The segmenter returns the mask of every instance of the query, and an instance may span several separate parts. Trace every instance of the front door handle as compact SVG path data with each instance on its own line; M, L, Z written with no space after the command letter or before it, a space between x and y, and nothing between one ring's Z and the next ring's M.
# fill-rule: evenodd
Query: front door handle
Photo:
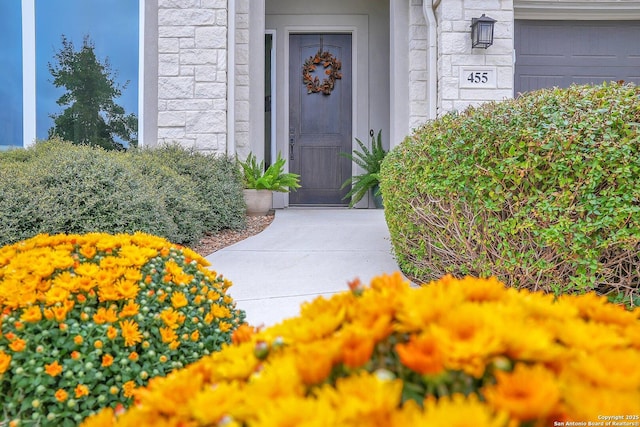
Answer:
M294 160L294 153L295 137L295 133L293 127L291 130L290 128L289 147L289 156L290 160Z

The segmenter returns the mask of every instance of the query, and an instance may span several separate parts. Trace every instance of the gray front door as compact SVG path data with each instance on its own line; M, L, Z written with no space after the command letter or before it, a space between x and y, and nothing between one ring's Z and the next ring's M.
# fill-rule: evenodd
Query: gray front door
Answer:
M301 188L290 193L289 203L293 205L323 205L346 206L349 201L343 199L349 189L340 190L343 182L351 176L351 161L338 153L352 151L352 57L351 34L290 34L289 101L289 170L301 176ZM341 78L335 80L335 85L328 95L318 91L310 94L303 80L303 69L305 61L316 56L320 49L329 53L341 63ZM331 69L319 64L311 74L312 78L318 77L320 83L329 77L326 73Z
M515 94L541 88L566 87L573 83L582 84L598 84L604 81L616 81L620 80L640 84L640 21L552 21L516 20L514 39L516 55L515 76Z

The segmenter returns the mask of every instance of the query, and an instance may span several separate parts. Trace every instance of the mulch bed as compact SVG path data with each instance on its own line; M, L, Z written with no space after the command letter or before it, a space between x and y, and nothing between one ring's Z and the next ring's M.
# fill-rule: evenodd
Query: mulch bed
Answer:
M264 216L247 216L246 221L247 227L242 230L231 230L227 229L214 233L208 234L204 237L196 244L191 246L192 249L205 257L223 248L231 245L261 232L270 225L274 218L275 214L272 212Z

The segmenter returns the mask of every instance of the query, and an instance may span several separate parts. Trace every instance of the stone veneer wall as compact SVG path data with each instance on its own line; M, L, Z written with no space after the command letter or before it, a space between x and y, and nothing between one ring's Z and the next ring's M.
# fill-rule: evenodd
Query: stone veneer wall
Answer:
M428 114L428 67L427 69L428 41L427 28L422 6L423 0L410 0L409 19L409 128L413 129L423 124L429 119Z
M183 146L206 152L224 153L226 149L227 75L227 0L158 0L158 143L178 143Z
M250 151L249 128L250 106L249 48L250 36L249 16L250 8L250 0L236 0L235 64L235 152L239 154L241 158L245 158Z
M514 33L514 21L513 0L442 0L436 10L436 17L438 25L438 115L448 111L456 110L460 111L469 106L492 100L500 100L513 97L514 47L513 39ZM460 67L473 66L481 67L488 66L496 68L496 88L460 88ZM480 17L484 13L497 21L494 30L494 44L487 49L471 48L470 27L472 18Z

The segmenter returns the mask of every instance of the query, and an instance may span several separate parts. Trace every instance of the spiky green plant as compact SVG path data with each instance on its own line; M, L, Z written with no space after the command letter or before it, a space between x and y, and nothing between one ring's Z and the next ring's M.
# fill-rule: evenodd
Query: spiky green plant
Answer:
M263 189L281 192L287 192L292 189L294 190L300 187L298 174L284 172L285 159L278 152L277 160L265 170L264 160L258 163L256 156L251 152L244 161L238 162L243 172L244 187L248 189Z
M371 135L371 150L363 142L356 138L356 141L359 146L361 151L355 151L353 153L340 153L341 156L346 157L350 159L365 171L363 174L356 175L349 178L342 184L341 189L351 186L351 190L344 196L344 199L352 198L348 206L352 207L364 197L370 189L376 187L379 183L379 175L381 163L388 152L383 148L381 138L381 129L375 138L372 130ZM379 195L379 188L376 195Z

